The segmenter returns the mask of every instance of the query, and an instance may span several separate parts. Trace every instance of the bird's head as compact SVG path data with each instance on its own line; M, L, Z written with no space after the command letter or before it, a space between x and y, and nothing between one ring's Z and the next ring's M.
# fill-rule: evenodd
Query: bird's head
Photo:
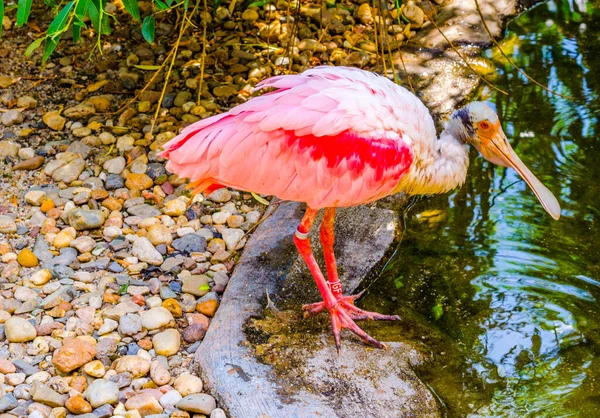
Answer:
M483 102L473 102L465 107L453 113L447 125L446 129L458 139L473 146L489 161L500 166L513 168L527 183L533 191L546 211L557 221L560 216L560 206L554 195L540 182L520 159L511 147L501 126L498 116L495 111Z

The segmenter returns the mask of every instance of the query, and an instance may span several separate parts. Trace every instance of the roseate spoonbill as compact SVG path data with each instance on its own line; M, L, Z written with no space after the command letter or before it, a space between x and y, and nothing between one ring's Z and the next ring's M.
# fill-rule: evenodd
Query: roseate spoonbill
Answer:
M355 296L343 296L333 253L335 208L370 203L389 195L401 192L410 195L444 193L464 184L469 161L467 144L473 145L489 162L514 168L529 185L547 212L558 220L561 207L555 197L524 165L508 143L496 113L484 103L474 102L452 114L439 138L428 110L416 96L386 78L360 69L322 66L298 74L272 77L258 84L256 90L271 88L275 90L250 100L224 113L197 122L187 127L175 138L165 145L162 156L168 159L168 170L189 179L194 191L207 193L225 186L307 203L308 208L294 236L295 244L311 272L323 298L322 302L302 306L306 317L314 315L326 309L330 312L335 343L339 353L341 328L348 328L365 342L379 348L386 347L356 325L355 320L398 320L397 316L364 311L354 306ZM320 233L328 280L323 275L311 251L308 234L317 213L323 207L325 211Z

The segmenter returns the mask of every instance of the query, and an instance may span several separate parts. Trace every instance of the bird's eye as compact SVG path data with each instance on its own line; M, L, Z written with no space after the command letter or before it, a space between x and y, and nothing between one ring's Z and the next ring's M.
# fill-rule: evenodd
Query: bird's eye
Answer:
M483 121L479 123L479 127L484 130L487 130L490 126L489 122L485 121Z

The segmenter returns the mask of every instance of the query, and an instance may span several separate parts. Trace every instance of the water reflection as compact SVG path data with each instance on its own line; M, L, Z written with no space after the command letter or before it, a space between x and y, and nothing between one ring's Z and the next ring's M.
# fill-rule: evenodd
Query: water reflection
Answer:
M536 80L574 99L569 100L544 92L508 66L497 51L490 51L489 57L497 63L500 75L495 83L510 93L509 97L484 91L482 97L494 103L514 147L535 174L558 196L563 208L561 221L555 222L548 216L516 172L497 168L479 158L473 158L467 185L452 195L422 200L409 212L404 242L381 279L370 289L365 305L384 305L382 309L426 320L422 333L434 353L435 363L420 373L444 401L450 416L555 417L599 417L600 389L595 382L600 375L600 320L600 163L599 143L600 45L600 1L557 0L540 5L511 23L503 49ZM394 332L385 326L379 332Z

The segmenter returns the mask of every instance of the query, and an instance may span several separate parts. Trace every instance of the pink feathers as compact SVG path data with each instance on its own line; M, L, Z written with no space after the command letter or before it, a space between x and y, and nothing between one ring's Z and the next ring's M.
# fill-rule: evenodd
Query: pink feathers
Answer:
M200 121L184 129L180 135L165 145L163 156L169 159L168 169L182 177L189 178L202 190L216 183L243 190L277 196L286 200L304 201L312 208L355 205L373 201L390 194L410 167L413 160L413 141L433 141L435 137L433 122L426 109L416 97L383 77L357 69L338 67L319 67L297 75L273 77L259 84L256 89L273 88L277 90L252 99L226 113Z

